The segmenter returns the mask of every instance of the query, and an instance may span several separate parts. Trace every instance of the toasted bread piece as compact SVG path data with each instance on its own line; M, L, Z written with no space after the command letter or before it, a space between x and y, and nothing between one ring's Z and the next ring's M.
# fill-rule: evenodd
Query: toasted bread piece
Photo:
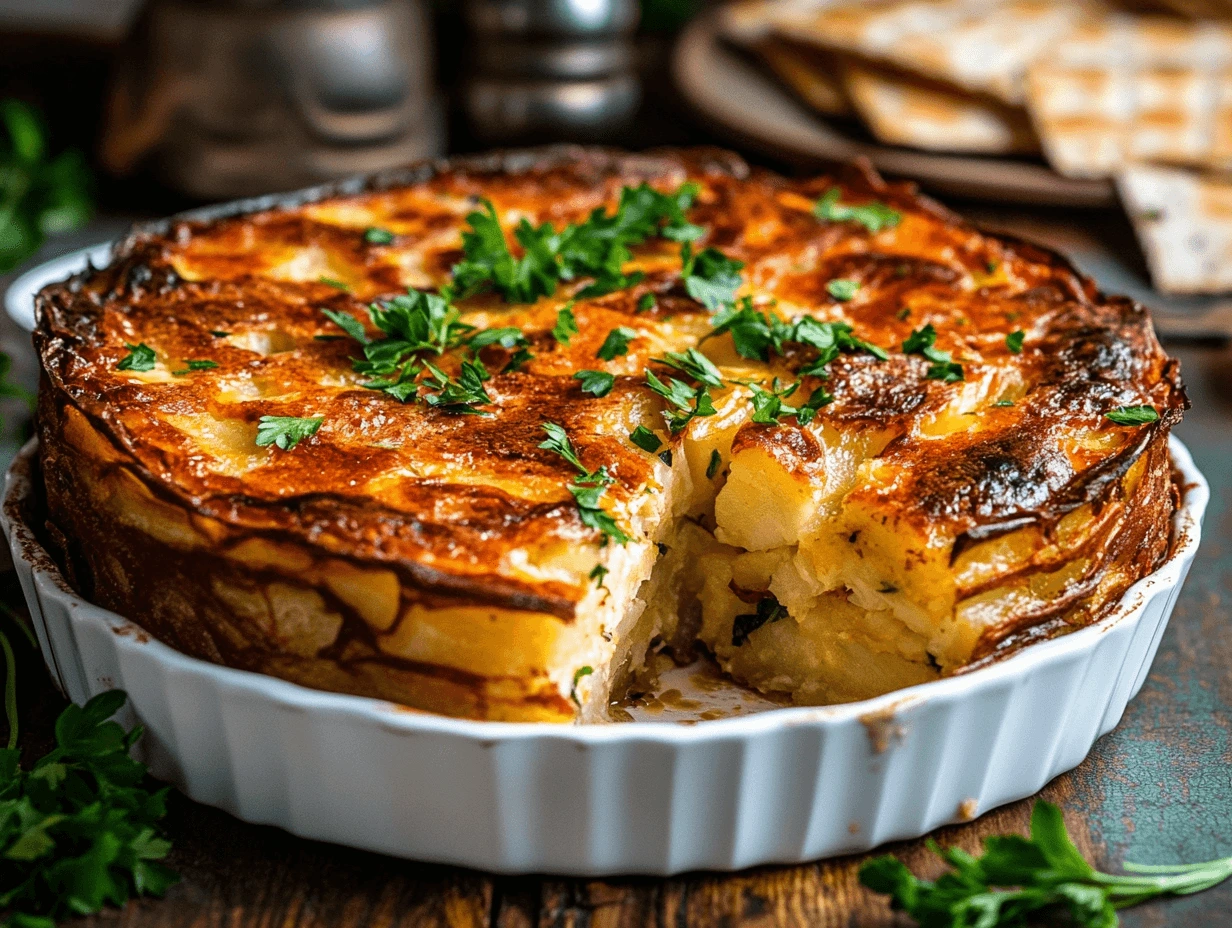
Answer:
M311 194L241 205L209 220L174 220L140 231L119 247L114 263L41 292L35 340L43 368L38 421L49 530L83 593L193 656L314 686L459 716L550 721L603 720L613 692L655 641L702 642L735 678L806 704L860 698L965 669L1038 638L1090 623L1167 554L1173 502L1166 439L1185 402L1176 364L1160 349L1141 306L1102 294L1054 253L974 229L904 185L888 185L869 173L791 181L713 151L628 155L601 150L549 149L429 164ZM432 363L454 377L475 351L488 370L485 403L452 409L419 378L412 394L389 393L352 365L367 345L385 346L365 306L454 281L469 215L486 196L507 234L524 219L560 230L644 182L671 192L688 180L699 187L686 219L704 231L698 243L744 262L745 338L762 338L758 311L820 334L819 322L850 324L854 342L811 374L820 347L779 332L780 349L742 354L682 278L682 246L658 235L633 248L625 287L587 298L583 276L530 303L508 303L490 291L456 298L459 324L518 332L532 356L517 365L504 342L443 348ZM674 373L657 359L690 348L702 349L718 371L712 406L674 434L645 372ZM776 379L799 384L787 403L816 397L816 416L774 415L764 396ZM261 443L267 416L316 422L296 443ZM1113 423L1107 412L1149 403L1159 418L1142 426ZM602 497L582 509L578 469L603 476ZM565 429L578 462L545 445L544 422ZM595 396L573 375L585 369L612 374L611 391ZM600 351L617 327L629 328L625 353ZM929 325L936 345L903 351Z
M878 139L884 142L929 150L987 154L1007 154L1039 151L1025 110L994 103L917 79L906 78L893 72L851 62L843 70L843 80L847 95L863 120Z
M969 93L985 96L1012 106L1024 104L1026 68L1095 7L1094 3L1063 0L890 0L886 3L829 5L810 15L785 16L774 28L790 38L944 83Z
M756 55L775 76L781 82L806 105L825 116L844 116L851 114L851 107L845 94L834 56L781 38L774 34L774 26L779 21L808 14L837 0L743 0L723 7L720 12L720 26L725 37Z
M1029 111L1050 165L1064 175L1082 178L1110 177L1129 162L1142 161L1227 170L1232 167L1232 26L1219 23L1193 23L1173 18L1114 16L1078 28L1029 69Z
M1149 165L1129 165L1117 173L1117 187L1145 254L1155 288L1171 293L1216 293L1232 291L1232 179L1225 176L1204 175L1189 170Z

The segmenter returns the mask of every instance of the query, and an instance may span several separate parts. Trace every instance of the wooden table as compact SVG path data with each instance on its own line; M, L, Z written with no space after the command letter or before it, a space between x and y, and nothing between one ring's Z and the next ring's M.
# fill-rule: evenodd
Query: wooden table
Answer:
M163 900L142 900L89 921L136 926L226 925L241 928L305 926L579 926L865 926L897 924L883 901L859 887L856 874L863 857L851 857L800 866L768 868L737 874L695 874L672 879L569 880L495 877L463 869L431 866L300 840L273 828L252 826L176 795L166 826L175 846L169 861L184 877ZM1064 808L1071 832L1084 852L1101 868L1116 868L1124 859L1147 863L1193 862L1232 854L1232 631L1227 624L1232 595L1232 349L1174 344L1168 348L1182 359L1193 407L1178 430L1213 487L1204 540L1146 684L1117 730L1102 739L1082 766L1051 783L1040 795ZM1126 926L1184 925L1188 928L1232 925L1232 881L1200 896L1149 904L1124 914ZM51 723L63 704L39 663L28 652L22 668L21 705L27 761L49 747ZM983 836L1027 828L1030 802L1020 802L934 834L938 841L975 850ZM1022 221L1021 229L1051 239L1048 229L1062 230L1067 244L1080 250L1107 238L1089 220L1082 233L1055 224L1055 217ZM889 846L919 872L938 871L921 841ZM12 574L0 578L0 596L12 606L23 608Z

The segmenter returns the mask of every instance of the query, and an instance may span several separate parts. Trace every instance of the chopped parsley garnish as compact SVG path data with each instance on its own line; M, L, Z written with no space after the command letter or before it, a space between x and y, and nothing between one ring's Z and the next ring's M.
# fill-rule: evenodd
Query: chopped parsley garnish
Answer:
M267 416L261 416L258 422L258 430L255 443L260 447L274 445L284 451L291 450L301 441L315 434L323 423L325 417L306 417L308 418Z
M818 410L833 401L833 397L822 387L815 388L805 403L799 406L789 405L786 401L799 389L799 383L781 387L776 377L769 390L757 384L750 384L752 391L751 402L754 409L752 422L764 424L776 424L784 417L795 417L800 425L807 425L814 419Z
M722 458L718 450L714 449L711 453L705 474L708 479L712 479L718 471L722 462Z
M1146 424L1159 420L1158 411L1151 405L1135 405L1133 406L1123 406L1105 414L1106 418L1119 425L1139 425Z
M640 314L654 309L656 305L656 299L653 293L647 292L640 297L636 305L636 312Z
M593 673L593 667L586 665L578 668L573 677L570 694L570 698L579 709L581 708L577 693L577 688L579 683L582 678Z
M664 415L672 435L681 432L693 418L715 415L716 411L707 385L703 383L694 388L677 379L669 377L665 383L647 369L645 373L647 384L651 390L666 399L672 408L665 410Z
M1009 352L1013 354L1019 354L1022 352L1025 334L1022 330L1017 330L1007 334L1005 340L1006 346Z
M813 211L815 216L820 220L834 222L854 222L863 226L871 233L875 234L885 229L893 228L901 222L902 215L884 204L876 201L858 205L840 203L841 190L836 187L828 190L816 204Z
M848 301L854 298L860 287L859 281L848 279L833 279L827 283L826 288L828 294L836 300L841 301Z
M1013 407L1015 403L1011 400L1007 399L1003 399L997 401L992 404L995 407Z
M735 293L743 283L740 273L744 266L743 262L731 259L715 248L708 248L695 255L689 242L682 245L682 276L687 294L714 313L731 306L735 301Z
M723 381L719 371L712 361L696 348L690 347L684 353L668 351L663 357L652 359L656 362L678 370L697 381L716 388L723 386Z
M156 359L155 351L144 343L135 344L125 343L130 353L120 360L117 365L117 370L128 370L142 372L151 370L155 367Z
M622 545L626 544L630 539L611 516L601 508L600 501L605 490L613 481L604 466L595 471L589 471L581 463L564 429L557 424L546 422L541 425L548 437L538 447L558 454L579 471L568 487L578 507L580 518L583 524L602 533L605 541L611 539Z
M364 358L352 358L353 370L371 378L361 386L384 392L404 403L418 395L417 379L425 370L423 358L429 355L440 355L473 339L474 327L460 321L460 312L448 301L449 292L439 295L413 289L386 302L371 304L367 309L372 322L387 337L379 339L370 338L362 324L351 314L327 309L322 313L363 346Z
M211 335L216 337L223 338L229 337L231 333L226 331L218 330L211 330L210 333Z
M339 290L349 292L350 290L350 286L342 281L326 276L321 276L317 279L319 283L332 287Z
M730 331L736 352L744 357L765 362L772 353L782 355L787 344L793 343L815 347L819 353L818 358L800 372L804 375L827 376L824 368L842 352L866 352L883 361L889 356L884 350L871 343L855 337L851 325L839 322L821 322L805 315L793 323L785 322L774 315L755 310L750 299L746 298L739 305L714 316L715 327L706 338Z
M733 622L731 644L735 647L740 647L746 643L751 633L769 623L781 620L788 615L786 608L781 605L773 595L766 595L758 601L755 613L736 616Z
M925 928L948 926L1021 926L1041 924L1063 924L1079 928L1115 928L1119 923L1117 910L1167 895L1187 895L1210 889L1232 876L1232 857L1190 865L1124 865L1125 875L1099 873L1086 861L1067 834L1061 811L1041 799L1032 808L1029 839L1017 834L985 837L983 854L977 857L955 846L944 850L930 839L927 846L952 868L933 881L919 879L893 855L884 855L865 862L859 870L859 881L871 890L889 895L892 910L904 912Z
M171 845L160 833L160 822L166 814L167 787L150 790L146 767L129 753L142 734L140 725L127 732L112 717L127 701L124 691L112 690L93 697L82 707L69 703L54 724L56 746L25 771L20 766L12 652L7 636L0 635L6 655L8 697L5 704L10 728L9 747L0 750L0 847L4 863L3 905L6 925L23 928L51 928L59 921L100 911L108 904L123 906L132 895L160 896L180 878L161 862Z
M466 344L474 351L494 345L511 352L509 360L501 370L502 374L518 370L535 356L528 350L529 342L521 330L515 327L502 327L481 330L466 340Z
M794 328L773 314L766 314L754 309L751 298L746 297L737 305L726 308L713 317L714 327L706 338L730 332L736 352L743 357L755 360L767 361L771 351L782 355L784 343L790 339Z
M479 209L466 216L471 229L462 233L465 260L454 268L454 282L464 296L488 288L496 290L508 303L529 303L554 293L559 282L590 276L595 280L578 295L584 297L598 296L640 282L642 274L623 274L623 265L633 258L630 248L655 235L677 241L693 241L704 231L688 222L684 215L699 191L697 186L688 182L671 194L660 193L646 184L622 190L616 213L609 215L603 207L594 210L586 220L557 232L548 222L535 226L523 218L513 233L524 254L519 258L513 257L493 205L484 199Z
M614 387L615 377L610 373L594 370L580 370L573 375L574 379L581 381L581 388L582 392L591 394L596 397L602 397L608 395Z
M552 331L553 338L562 345L569 345L571 338L579 332L575 316L572 310L573 303L569 302L557 312L555 325Z
M604 584L605 578L609 572L608 568L601 564L597 564L588 575L589 579L595 581L596 588L603 588Z
M954 362L950 353L935 348L936 331L930 322L923 327L912 332L902 345L903 352L909 354L920 354L932 363L926 373L926 379L937 379L947 383L963 381L965 375L961 364Z
M176 371L172 371L173 376L185 376L193 372L218 368L219 366L216 361L205 359L196 359L192 360L186 360L186 368Z
M423 361L428 374L420 383L420 388L436 392L423 392L419 394L426 404L449 414L491 415L486 412L473 408L478 405L489 405L494 402L483 385L491 376L479 358L461 360L459 375L451 379L429 361Z
M789 340L818 349L818 358L799 372L803 375L828 376L824 368L842 353L865 352L880 360L887 360L888 354L878 346L854 336L852 326L841 322L820 322L810 317L803 317L794 324Z
M366 243L378 245L387 245L392 243L395 237L393 233L388 230L377 227L370 227L365 230L363 236Z
M644 426L638 425L629 436L632 443L649 453L657 453L662 446L662 442L654 432Z
M615 357L626 355L630 341L638 336L639 332L628 327L622 326L611 329L597 353L597 357L605 361L612 361Z

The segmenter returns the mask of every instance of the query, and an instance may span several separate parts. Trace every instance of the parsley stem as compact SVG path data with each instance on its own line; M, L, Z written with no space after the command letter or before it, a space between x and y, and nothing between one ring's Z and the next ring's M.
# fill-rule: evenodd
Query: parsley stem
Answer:
M8 637L4 632L0 630L0 646L3 650L5 662L5 687L4 698L5 712L9 729L7 748L11 750L17 748L18 738L18 722L16 688L16 665L14 653Z

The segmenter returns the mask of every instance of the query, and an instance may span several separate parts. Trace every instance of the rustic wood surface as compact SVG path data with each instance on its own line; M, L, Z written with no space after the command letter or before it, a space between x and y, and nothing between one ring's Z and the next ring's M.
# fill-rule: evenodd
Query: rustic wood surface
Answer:
M275 928L294 926L425 926L525 928L532 926L670 926L698 928L725 926L878 926L910 923L894 919L883 901L859 887L855 873L864 857L850 857L793 867L765 868L738 874L695 874L672 879L569 880L495 877L462 869L425 865L297 839L274 828L252 826L176 795L166 825L175 846L169 861L184 877L163 900L142 900L88 920L97 924L163 927L188 925ZM1194 407L1178 431L1213 486L1203 543L1145 686L1115 731L1100 740L1082 766L1052 782L1040 795L1061 806L1077 843L1099 867L1115 869L1124 859L1147 863L1190 862L1232 854L1232 634L1228 626L1228 604L1232 602L1232 350L1223 346L1169 345L1180 358ZM1188 928L1232 925L1231 883L1197 896L1149 904L1125 913L1123 923L1130 928L1183 924ZM28 760L48 747L52 720L63 705L36 657L24 653L20 702ZM942 829L932 837L975 851L983 836L1027 828L1030 802L1021 802L987 813L973 823ZM888 846L919 872L938 872L921 841ZM0 578L0 600L24 611L12 574Z

